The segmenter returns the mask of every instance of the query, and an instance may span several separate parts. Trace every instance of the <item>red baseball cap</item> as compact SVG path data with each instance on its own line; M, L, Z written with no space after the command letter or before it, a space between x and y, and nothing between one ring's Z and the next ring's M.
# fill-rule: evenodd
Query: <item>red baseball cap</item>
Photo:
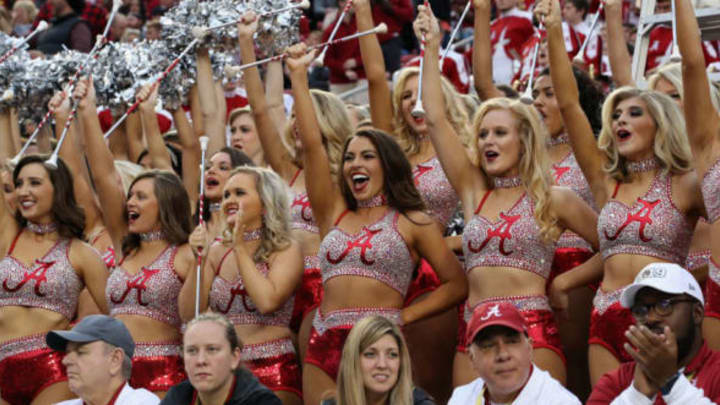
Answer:
M527 330L524 319L518 310L512 303L504 302L488 302L479 306L474 310L467 329L467 341L470 345L478 333L482 330L490 326L504 326L521 333L526 333Z

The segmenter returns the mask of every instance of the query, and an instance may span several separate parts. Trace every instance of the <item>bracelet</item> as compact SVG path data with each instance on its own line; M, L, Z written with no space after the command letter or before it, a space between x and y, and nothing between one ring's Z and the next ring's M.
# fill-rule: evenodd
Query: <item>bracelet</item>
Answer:
M666 382L661 388L660 390L663 396L669 395L676 381L677 381L681 374L682 373L678 372L676 374L669 378Z

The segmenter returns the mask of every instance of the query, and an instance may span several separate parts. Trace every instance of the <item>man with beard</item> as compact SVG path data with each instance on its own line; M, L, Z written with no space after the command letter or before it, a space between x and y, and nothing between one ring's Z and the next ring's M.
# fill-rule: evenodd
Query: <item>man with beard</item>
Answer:
M622 305L631 309L637 323L625 331L629 341L624 348L633 358L635 362L625 363L616 370L603 376L596 385L587 404L592 405L610 404L615 405L699 405L720 403L720 353L710 350L702 338L701 327L704 314L704 299L699 285L690 273L676 264L664 263L652 263L643 268L632 284L623 291L621 298Z

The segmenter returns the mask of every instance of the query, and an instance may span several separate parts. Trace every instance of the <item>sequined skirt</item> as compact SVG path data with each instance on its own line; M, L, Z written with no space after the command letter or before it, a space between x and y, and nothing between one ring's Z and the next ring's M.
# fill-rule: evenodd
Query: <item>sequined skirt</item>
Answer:
M314 309L318 307L322 299L323 291L322 276L320 266L320 259L316 256L306 256L304 260L304 271L300 286L296 291L292 317L290 323L290 329L297 333L299 330L301 322L306 315Z
M718 266L714 259L710 258L708 262L709 268L709 275L706 282L705 289L705 316L720 319L720 266Z
M550 275L547 283L548 289L555 277L576 267L582 264L595 254L591 251L583 248L565 247L556 248L553 258Z
M432 267L423 259L422 259L417 269L417 274L415 274L409 286L405 299L404 306L408 306L419 297L425 294L433 291L439 287L441 283L439 278Z
M132 361L132 373L130 381L130 385L135 388L142 388L152 391L168 391L172 386L181 382L187 378L181 354L181 343L177 342L141 342L136 344L134 355Z
M301 373L294 347L290 338L284 338L258 344L244 345L242 352L242 358L247 367L258 379L265 386L274 391L288 391L302 397L302 392Z
M314 318L304 362L318 367L334 380L336 380L342 353L343 346L347 337L355 323L368 316L377 315L382 316L399 325L401 324L401 310L394 308L352 308L332 311L324 315L319 308Z
M6 341L0 344L0 395L4 401L8 402L12 405L29 405L35 397L46 388L58 382L67 381L66 369L61 363L63 357L62 353L53 350L47 347L44 333Z
M480 300L474 306L467 305L465 306L463 318L460 323L458 330L458 343L457 351L465 353L468 347L472 342L467 342L467 325L470 321L474 309L483 304L488 303L494 303L507 302L513 304L524 318L528 331L528 335L533 341L533 348L546 348L552 350L565 361L565 356L563 352L558 328L547 296L509 296L507 297L496 297Z
M621 362L633 361L631 357L625 350L623 346L627 341L625 333L630 326L636 323L629 309L622 306L620 302L620 297L625 288L623 288L610 292L606 292L599 288L593 301L593 309L591 314L589 336L588 344L594 344L601 345L609 351Z

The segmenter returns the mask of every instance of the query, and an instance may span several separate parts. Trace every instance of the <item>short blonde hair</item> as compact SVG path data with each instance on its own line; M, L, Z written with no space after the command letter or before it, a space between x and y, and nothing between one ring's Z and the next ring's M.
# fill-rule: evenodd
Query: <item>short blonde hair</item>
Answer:
M657 127L653 148L655 157L657 158L664 173L684 173L692 170L691 160L692 156L686 131L684 117L677 104L669 96L653 90L641 90L633 87L625 86L614 91L609 95L602 108L602 117L603 125L598 140L598 147L606 154L608 161L604 169L612 177L618 181L625 181L628 176L626 159L619 154L614 133L612 131L613 112L619 103L630 98L639 98L646 106L647 111L653 119Z
M260 246L255 253L253 258L255 262L266 262L272 253L283 250L289 247L291 242L290 232L289 191L285 183L274 171L260 167L240 166L233 169L228 180L238 174L249 174L255 179L257 192L264 208L264 213L262 219L262 234ZM231 235L230 229L226 229L225 236Z
M515 118L517 122L516 128L523 146L518 166L520 177L527 192L534 204L534 216L540 229L541 236L547 241L553 241L557 239L561 230L557 223L557 215L551 210L550 201L550 193L553 183L549 175L549 160L546 148L546 141L549 137L546 128L542 125L538 112L533 106L525 104L518 100L503 97L490 99L482 103L473 120L473 141L471 145L472 152L476 159L478 158L477 142L482 121L489 112L496 110L502 110L509 111ZM486 179L490 177L485 173Z
M367 404L360 362L360 357L365 350L384 336L389 335L395 339L400 352L400 365L397 382L390 392L389 403L395 405L409 405L413 404L412 391L412 375L409 351L400 328L388 319L381 316L369 316L356 323L351 330L343 347L341 363L337 379L337 396L336 401L337 405L363 405Z
M393 106L393 121L394 133L398 142L408 156L411 156L419 152L420 141L416 134L413 134L409 125L404 118L402 112L402 94L405 86L408 79L419 74L419 69L415 67L409 67L401 70L394 85L392 98ZM445 114L460 140L466 147L469 146L471 137L470 130L468 126L469 116L466 112L464 101L460 99L453 85L443 76L441 76L441 88L445 103Z

